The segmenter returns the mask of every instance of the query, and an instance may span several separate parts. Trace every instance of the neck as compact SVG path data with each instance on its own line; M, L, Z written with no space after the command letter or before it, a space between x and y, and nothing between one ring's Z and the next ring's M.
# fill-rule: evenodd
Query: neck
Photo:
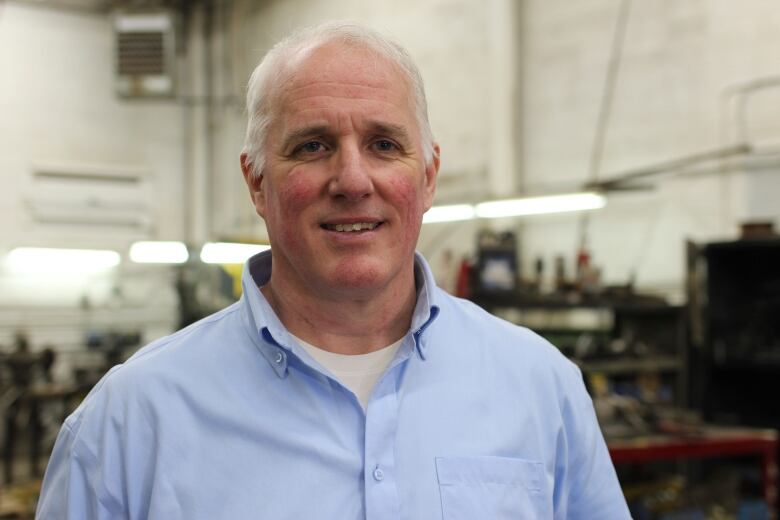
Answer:
M409 330L416 299L413 269L406 280L389 287L367 293L324 296L316 291L297 290L272 274L269 282L260 289L280 320L290 332L308 343L328 351L341 354L365 354L385 347L400 339Z

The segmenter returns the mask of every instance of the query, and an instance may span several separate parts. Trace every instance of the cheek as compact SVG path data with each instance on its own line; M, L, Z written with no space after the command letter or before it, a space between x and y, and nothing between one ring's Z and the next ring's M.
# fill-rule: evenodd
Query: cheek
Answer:
M267 193L266 202L268 209L269 217L274 219L275 227L293 228L301 224L303 218L302 214L317 198L318 189L311 181L311 177L306 175L298 175L290 173L285 176L282 181L274 183Z
M280 208L285 215L299 215L301 211L311 205L318 192L317 188L306 175L299 175L291 174L280 188L278 192L278 200L280 204Z
M417 233L424 208L424 193L422 187L416 183L416 181L407 177L399 177L390 182L390 191L393 195L393 203L404 218L405 230L407 234L412 235L416 238Z
M306 225L304 214L306 209L311 206L317 195L317 189L311 182L306 180L306 176L288 174L283 182L274 183L268 187L266 194L266 223L269 233L291 246L301 242L301 227Z

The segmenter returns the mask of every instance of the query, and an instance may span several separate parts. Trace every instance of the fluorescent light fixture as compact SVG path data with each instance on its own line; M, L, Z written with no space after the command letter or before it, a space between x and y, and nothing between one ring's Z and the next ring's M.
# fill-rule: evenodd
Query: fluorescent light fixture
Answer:
M480 203L476 205L475 210L476 216L480 218L500 218L543 214L591 210L603 208L606 204L606 198L602 195L592 192L578 193L502 200Z
M218 243L204 243L200 256L201 260L206 263L219 264L235 264L244 262L250 257L260 252L270 249L270 246L264 245L241 243L216 242Z
M186 262L189 255L186 247L184 243L176 241L140 241L132 244L130 251L130 258L133 262L142 263L179 264Z
M606 204L606 197L594 192L577 193L501 200L485 202L474 205L464 204L441 206L434 206L423 215L423 224L467 220L475 218L499 218L590 210L603 208Z
M8 255L7 260L8 265L13 272L21 274L89 274L104 271L119 264L121 259L119 253L109 250L71 249L25 247L21 247L12 250Z
M457 205L435 206L430 208L423 216L423 223L429 223L446 222L459 221L473 219L475 215L475 209L473 205L465 204L455 204Z

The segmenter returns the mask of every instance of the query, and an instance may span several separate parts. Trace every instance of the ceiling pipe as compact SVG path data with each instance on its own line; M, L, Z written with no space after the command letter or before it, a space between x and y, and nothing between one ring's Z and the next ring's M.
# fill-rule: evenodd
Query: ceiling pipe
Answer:
M745 143L689 155L666 161L650 166L628 171L603 181L588 183L586 189L605 192L639 188L634 183L635 181L659 175L672 173L704 162L720 160L731 157L749 154L753 148L749 145Z

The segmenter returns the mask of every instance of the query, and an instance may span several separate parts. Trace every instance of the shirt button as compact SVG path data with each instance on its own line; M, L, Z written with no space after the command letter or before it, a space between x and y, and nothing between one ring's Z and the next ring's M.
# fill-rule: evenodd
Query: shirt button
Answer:
M274 362L277 364L281 364L282 363L284 359L284 355L282 352L278 351L277 351L274 358Z
M378 466L373 472L373 476L376 481L382 481L384 477L384 473Z

